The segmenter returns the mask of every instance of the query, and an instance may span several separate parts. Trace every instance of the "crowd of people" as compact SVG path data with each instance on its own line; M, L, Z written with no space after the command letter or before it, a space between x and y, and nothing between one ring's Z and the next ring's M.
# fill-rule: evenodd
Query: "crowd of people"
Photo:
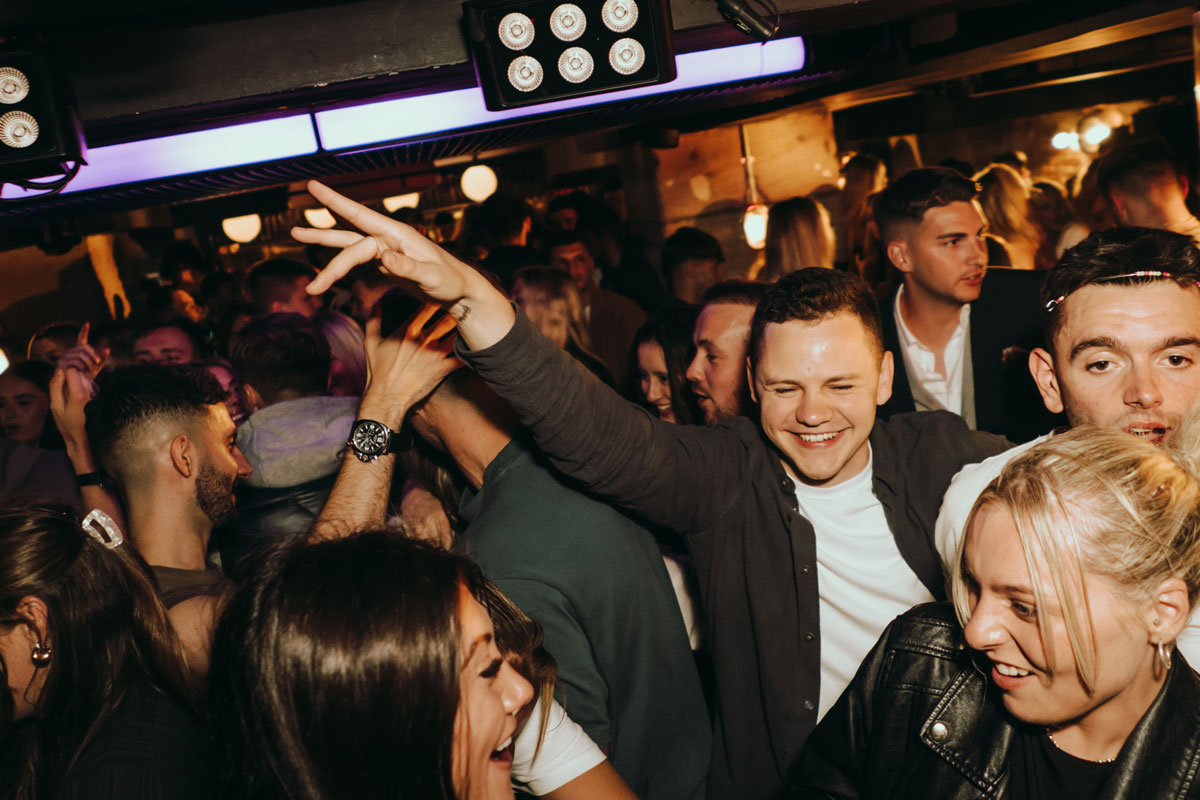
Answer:
M51 320L0 378L0 783L6 798L164 798L601 798L1199 798L1200 624L1190 618L1200 585L1200 235L1185 171L1162 140L1128 140L1099 159L1073 188L1033 178L1019 154L1006 154L977 172L958 162L895 174L867 153L848 158L837 220L816 198L787 198L770 207L764 253L747 279L727 279L721 244L698 226L675 229L655 256L603 203L580 191L555 197L542 212L500 192L455 220L373 210L314 181L309 191L342 225L291 232L307 259L265 259L240 276L213 269L187 248L171 250L137 324Z

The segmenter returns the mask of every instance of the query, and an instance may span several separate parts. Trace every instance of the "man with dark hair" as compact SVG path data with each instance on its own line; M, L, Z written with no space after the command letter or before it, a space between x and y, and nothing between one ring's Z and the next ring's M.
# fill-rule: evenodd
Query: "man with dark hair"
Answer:
M357 267L347 275L345 281L349 284L351 295L350 315L364 325L379 300L394 284L386 274L380 272L376 266L368 264Z
M188 321L180 319L169 322L146 325L134 332L132 352L135 363L172 365L189 364L201 360L204 350L200 331Z
M543 627L546 648L558 664L557 694L566 711L608 755L614 767L641 798L702 798L710 754L708 715L683 621L654 536L640 523L586 493L556 472L527 440L512 412L474 372L456 369L460 362L448 357L451 343L442 339L454 322L404 295L390 294L384 304L383 331L414 312L399 333L413 351L404 374L406 390L391 397L381 422L391 429L408 427L451 458L469 484L458 507L464 529L455 540L515 604ZM351 531L382 515L387 496L371 489L373 480L389 483L394 457L365 463L349 451L335 491L317 527Z
M198 666L207 664L207 650L221 595L230 587L227 578L207 564L207 548L213 528L232 520L236 512L234 485L252 471L235 442L235 427L224 403L225 393L216 379L200 368L146 364L120 368L98 376L96 397L85 407L88 438L101 468L114 480L124 503L131 542L154 572L163 601L191 661Z
M895 355L896 376L890 401L879 411L882 418L915 410L948 410L963 417L970 426L1022 441L1037 435L1050 423L1020 357L1041 342L1036 297L1040 276L1029 271L988 269L984 239L985 221L976 201L977 184L947 168L914 169L889 185L876 199L874 213L888 258L903 276L899 289L879 304L885 347Z
M634 337L647 316L632 300L595 284L594 245L584 231L560 231L547 239L550 266L568 272L580 295L594 351L609 370L618 389L625 390L630 379L630 353Z
M254 471L239 488L239 521L221 537L221 553L227 571L235 571L238 560L258 542L271 537L301 537L312 525L331 490L354 417L359 398L327 396L332 355L325 339L311 320L298 314L276 313L249 322L231 341L230 358L242 387L250 417L238 429L236 442Z
M697 306L701 303L704 292L723 279L722 265L725 260L719 242L711 235L697 228L682 225L663 244L661 264L663 275L676 299L687 305Z
M589 227L596 213L597 201L585 192L576 190L553 198L547 207L546 217L548 222L555 230L564 231L571 231Z
M710 286L701 297L702 304L693 335L696 353L686 373L707 425L715 425L723 420L738 416L754 416L754 411L747 381L746 363L752 317L756 308L769 289L769 285L747 281L729 280Z
M709 798L779 797L787 790L787 771L819 717L834 702L888 621L916 602L946 595L931 528L949 479L964 465L1000 451L1008 444L998 437L970 432L960 418L946 413L917 414L876 422L873 409L889 395L893 358L882 350L869 289L857 276L818 268L796 271L771 288L755 313L761 315L751 376L763 423L738 416L712 428L664 423L601 384L532 326L482 275L448 254L422 246L419 257L393 258L418 246L414 233L385 219L362 214L357 205L315 182L309 186L319 201L353 215L386 251L382 262L395 274L420 286L430 300L448 308L458 322L457 352L507 403L557 468L617 506L686 537L698 573L717 681L717 705ZM339 277L337 269L322 275L311 289L321 291ZM328 240L326 232L304 231L302 240Z
M261 261L252 266L248 275L246 287L249 301L259 316L279 312L297 313L309 318L322 308L320 299L307 294L305 287L317 273L316 269L308 264L290 259L277 258Z
M1111 151L1102 159L1098 176L1101 192L1110 199L1119 222L1123 225L1157 228L1184 234L1200 243L1200 222L1185 205L1190 183L1171 146L1161 138L1153 137L1129 142Z
M495 192L481 204L481 218L483 230L491 241L491 247L481 266L498 277L505 288L510 289L515 272L523 267L543 264L544 260L527 244L532 225L532 214L528 205L524 200L504 192Z

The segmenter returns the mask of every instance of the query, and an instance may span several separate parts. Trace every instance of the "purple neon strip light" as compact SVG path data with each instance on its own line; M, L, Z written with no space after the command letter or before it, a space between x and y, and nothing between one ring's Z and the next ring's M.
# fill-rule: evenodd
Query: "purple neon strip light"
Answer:
M489 111L485 106L482 90L478 87L315 112L316 123L323 149L334 151L561 111L793 72L803 68L806 56L802 37L791 37L762 44L749 44L676 55L677 78L671 82L499 111Z
M71 193L310 155L322 150L340 150L583 107L788 73L802 69L807 58L801 37L792 37L766 43L741 45L678 55L676 59L678 77L672 82L494 112L487 110L478 87L283 117L90 149L86 164L62 193ZM5 199L32 198L42 193L4 184L1 196Z
M290 116L95 148L88 151L87 162L69 185L62 190L63 194L313 154L319 151L310 113ZM40 193L6 185L2 195L5 199L33 197Z

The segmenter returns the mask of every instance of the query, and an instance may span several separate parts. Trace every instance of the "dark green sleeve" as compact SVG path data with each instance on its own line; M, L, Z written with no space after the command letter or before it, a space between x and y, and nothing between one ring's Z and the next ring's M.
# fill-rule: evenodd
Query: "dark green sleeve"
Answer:
M558 667L556 696L571 718L583 728L591 739L603 750L610 745L612 738L608 687L592 655L592 646L569 600L558 590L541 582L523 579L495 579L496 585L526 614L541 625L545 635L544 646L556 660Z

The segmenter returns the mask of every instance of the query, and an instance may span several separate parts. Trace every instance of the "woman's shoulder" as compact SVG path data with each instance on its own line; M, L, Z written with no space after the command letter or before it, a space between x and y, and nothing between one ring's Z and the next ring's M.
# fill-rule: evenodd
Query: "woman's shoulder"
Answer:
M212 773L207 741L198 718L183 702L140 681L132 686L80 755L65 782L62 798L137 798L141 800L176 798L183 800L206 797Z

